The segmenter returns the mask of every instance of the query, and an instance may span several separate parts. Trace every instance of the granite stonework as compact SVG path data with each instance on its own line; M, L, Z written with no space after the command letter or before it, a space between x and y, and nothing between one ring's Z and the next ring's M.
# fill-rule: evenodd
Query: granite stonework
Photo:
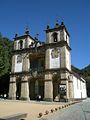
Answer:
M37 99L38 96L42 96L40 100L53 101L67 101L82 97L85 98L87 97L86 92L86 82L84 79L77 75L72 72L71 67L71 58L70 49L71 51L69 40L70 36L63 22L60 25L56 24L54 28L49 28L49 26L47 27L46 32L46 43L39 41L37 37L33 38L29 35L29 31L25 31L25 34L22 36L15 36L14 41L14 47L12 59L12 67L10 75L10 79L9 94L9 99L14 99L29 100L33 100ZM77 87L77 79L82 87L79 88L83 88L79 90ZM76 89L79 94L81 95L77 96L75 93Z

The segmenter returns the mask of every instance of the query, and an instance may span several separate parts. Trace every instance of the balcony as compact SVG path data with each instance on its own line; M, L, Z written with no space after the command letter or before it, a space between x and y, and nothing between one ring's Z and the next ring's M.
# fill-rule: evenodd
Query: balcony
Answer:
M45 47L44 46L40 46L36 48L34 47L35 48L30 48L30 52L29 55L31 59L36 58L40 58L41 56L41 58L45 57Z
M38 79L42 78L40 79L44 78L44 69L38 70L39 69L34 70L30 69L30 74L32 77L33 78L37 78L35 79L40 78Z

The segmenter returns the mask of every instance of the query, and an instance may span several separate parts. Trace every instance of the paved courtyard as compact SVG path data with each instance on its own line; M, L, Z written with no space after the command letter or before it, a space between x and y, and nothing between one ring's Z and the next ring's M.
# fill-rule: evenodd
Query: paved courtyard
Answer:
M42 120L90 120L90 98L87 99L82 102L72 105L66 109L64 109L60 111L56 112L53 114L46 117L42 118Z
M0 117L6 116L18 113L28 113L27 120L32 120L39 119L38 116L38 115L40 112L43 113L44 116L46 110L51 111L49 110L54 109L66 104L68 103L51 102L42 102L44 101L40 102L30 101L31 102L27 101L29 102L25 101L16 101L4 100L0 100Z

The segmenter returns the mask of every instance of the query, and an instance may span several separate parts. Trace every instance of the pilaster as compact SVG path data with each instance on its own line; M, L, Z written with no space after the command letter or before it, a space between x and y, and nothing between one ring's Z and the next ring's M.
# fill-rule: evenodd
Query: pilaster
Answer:
M28 76L24 76L22 77L21 86L21 98L19 99L24 100L29 100L30 99L29 96L29 87L28 80Z
M74 98L73 87L73 80L72 82L73 79L71 75L69 78L68 85L69 83L69 99L73 100L72 99Z
M66 80L66 99L69 99L69 87L68 80Z
M51 50L47 49L45 55L45 69L49 69L50 67L50 51Z
M66 56L65 52L66 52L65 46L61 47L60 51L61 49L60 53L61 51L60 56L61 54L60 58L61 56L60 60L60 64L61 68L66 68Z
M28 77L27 75L23 76L22 75L21 86L21 98L19 99L25 100L29 100L30 99L29 96L29 90ZM22 70L25 72L28 72L29 70L30 65L29 60L29 55L26 53L24 53L23 56L23 65L21 66L23 66Z
M53 86L52 75L51 74L47 74L46 76L45 74L45 78L44 89L44 100L47 101L53 101Z
M30 67L29 54L25 53L23 55L23 63L22 68L23 66L22 71L27 72L28 72Z
M14 76L12 77L11 75L10 79L9 90L9 99L11 99L15 100L16 98L16 77Z
M15 55L13 55L12 58L12 67L11 72L14 73L15 71Z

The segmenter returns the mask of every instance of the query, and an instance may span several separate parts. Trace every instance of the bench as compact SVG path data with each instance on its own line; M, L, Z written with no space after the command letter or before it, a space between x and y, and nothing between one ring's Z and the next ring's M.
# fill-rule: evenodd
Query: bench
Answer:
M27 118L27 113L16 113L18 114L8 115L10 116L5 116L1 118L0 119L1 120L25 120L26 116Z

